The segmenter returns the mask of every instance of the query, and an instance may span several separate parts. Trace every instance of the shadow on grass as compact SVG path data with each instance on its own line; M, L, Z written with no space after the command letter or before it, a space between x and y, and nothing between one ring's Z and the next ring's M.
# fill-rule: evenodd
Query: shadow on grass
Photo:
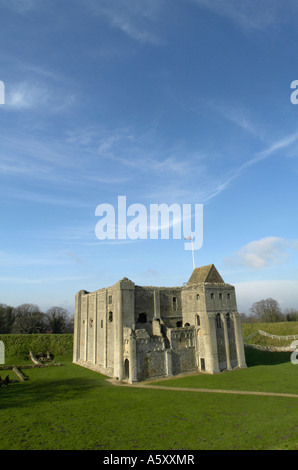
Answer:
M245 347L245 352L246 362L248 367L252 367L262 365L275 365L285 363L290 363L290 358L291 352L272 352L259 350Z
M11 384L6 388L0 388L0 409L16 408L21 407L30 407L35 406L43 402L49 403L74 399L83 399L90 390L99 388L103 386L105 382L87 378L69 378L65 380L62 379L50 381L48 380L38 381L30 383L30 381L21 383L21 382Z

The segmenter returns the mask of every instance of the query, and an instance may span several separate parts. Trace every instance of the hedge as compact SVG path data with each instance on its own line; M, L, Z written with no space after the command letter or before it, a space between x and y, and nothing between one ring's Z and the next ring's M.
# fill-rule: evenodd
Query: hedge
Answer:
M55 356L66 357L72 356L73 348L73 334L4 334L0 336L0 341L3 341L5 348L5 356L28 356L30 350L35 354L44 353L48 351Z

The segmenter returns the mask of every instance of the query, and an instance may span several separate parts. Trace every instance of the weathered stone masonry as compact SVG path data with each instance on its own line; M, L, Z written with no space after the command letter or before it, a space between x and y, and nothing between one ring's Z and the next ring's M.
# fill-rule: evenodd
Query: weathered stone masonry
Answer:
M226 370L246 367L240 317L237 311L235 288L225 283L214 266L211 265L195 269L187 285L180 287L142 287L125 278L111 287L92 292L81 291L76 294L73 362L92 369L111 377L126 380L131 383L152 378L167 377L183 373L198 371L214 374Z

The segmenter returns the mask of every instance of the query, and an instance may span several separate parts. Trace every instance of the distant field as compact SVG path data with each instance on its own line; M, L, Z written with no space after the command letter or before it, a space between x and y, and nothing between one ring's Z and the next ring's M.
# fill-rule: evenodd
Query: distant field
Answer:
M117 450L166 450L235 449L298 449L298 398L217 394L211 393L182 392L167 390L116 387L107 382L104 376L72 364L70 359L62 358L63 366L54 368L26 370L29 382L11 384L7 389L0 388L0 405L1 411L0 450L92 449ZM162 384L209 388L240 389L289 393L297 393L297 379L298 367L290 363L288 354L274 354L247 350L247 362L250 367L244 370L224 373L217 376L200 375L168 381L162 381Z

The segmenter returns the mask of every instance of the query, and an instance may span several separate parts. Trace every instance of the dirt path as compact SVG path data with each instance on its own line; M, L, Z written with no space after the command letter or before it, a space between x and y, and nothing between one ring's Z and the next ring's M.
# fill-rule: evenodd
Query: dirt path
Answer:
M196 388L170 387L158 385L142 384L144 383L134 384L130 384L112 379L108 379L108 382L115 386L121 386L129 388L157 389L161 390L174 391L193 392L204 393L211 393L232 394L251 395L262 396L285 397L298 398L298 394L293 394L266 392L251 391L229 390L212 389Z

